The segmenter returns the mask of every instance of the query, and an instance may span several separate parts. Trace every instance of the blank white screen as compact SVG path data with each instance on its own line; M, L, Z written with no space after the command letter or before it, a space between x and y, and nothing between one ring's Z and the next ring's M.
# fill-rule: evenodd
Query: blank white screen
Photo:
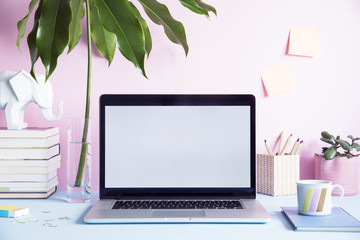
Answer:
M116 188L168 188L250 187L250 106L105 106L105 187Z

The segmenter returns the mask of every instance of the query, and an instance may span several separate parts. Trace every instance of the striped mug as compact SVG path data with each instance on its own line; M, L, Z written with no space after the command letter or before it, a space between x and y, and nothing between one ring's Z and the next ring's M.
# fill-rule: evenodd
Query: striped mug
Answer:
M342 186L337 184L333 185L331 181L323 180L301 180L296 182L297 186L298 211L300 214L307 215L313 215L318 216L331 214L332 207L341 201L344 195L344 190ZM336 202L332 202L332 190L339 187L340 191L340 196Z

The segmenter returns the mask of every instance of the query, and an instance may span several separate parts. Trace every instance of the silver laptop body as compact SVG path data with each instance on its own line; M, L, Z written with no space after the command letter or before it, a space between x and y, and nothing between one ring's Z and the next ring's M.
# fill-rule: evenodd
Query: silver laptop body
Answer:
M263 223L270 221L271 217L256 199L255 152L255 98L251 95L101 95L100 100L100 199L83 218L86 223Z

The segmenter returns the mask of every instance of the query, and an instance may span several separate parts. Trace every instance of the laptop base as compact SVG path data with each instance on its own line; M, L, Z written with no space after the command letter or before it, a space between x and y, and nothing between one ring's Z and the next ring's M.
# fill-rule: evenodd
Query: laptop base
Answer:
M142 209L112 209L115 200L108 199L104 199L98 201L86 215L84 218L84 222L93 224L106 223L265 223L271 221L271 216L256 199L246 199L241 201L245 209L203 209L196 210L158 209L154 210L150 209L146 210Z

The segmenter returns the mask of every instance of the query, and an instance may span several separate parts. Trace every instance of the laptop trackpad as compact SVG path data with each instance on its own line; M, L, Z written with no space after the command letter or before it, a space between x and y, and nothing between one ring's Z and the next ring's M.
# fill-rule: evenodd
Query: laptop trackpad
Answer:
M162 210L154 210L153 209L151 217L162 218L189 218L204 217L205 215L204 211L199 210L195 211L180 211Z

